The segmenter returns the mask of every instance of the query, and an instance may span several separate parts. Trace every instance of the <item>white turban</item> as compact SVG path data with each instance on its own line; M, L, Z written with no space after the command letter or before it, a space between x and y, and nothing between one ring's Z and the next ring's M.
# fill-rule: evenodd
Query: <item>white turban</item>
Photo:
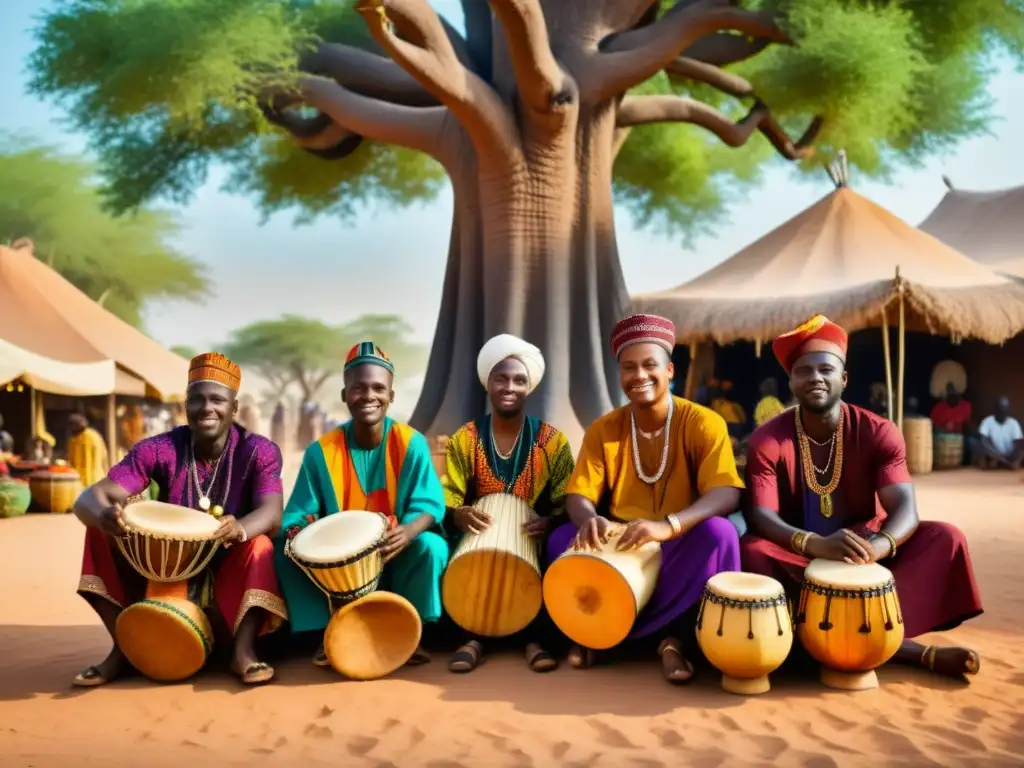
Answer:
M511 357L521 361L526 368L528 376L528 395L540 384L545 372L545 361L539 348L511 334L500 334L487 341L479 352L477 366L480 383L486 388L490 373L499 363Z

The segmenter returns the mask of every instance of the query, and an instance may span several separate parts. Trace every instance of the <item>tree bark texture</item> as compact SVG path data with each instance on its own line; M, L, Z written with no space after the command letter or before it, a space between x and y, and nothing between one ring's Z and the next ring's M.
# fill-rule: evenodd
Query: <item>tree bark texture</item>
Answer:
M423 390L410 422L427 434L447 434L486 411L486 394L476 375L476 354L488 337L512 332L537 345L546 357L547 375L527 403L530 412L562 429L577 448L586 425L624 400L607 340L613 324L628 311L628 299L616 246L612 191L613 159L633 126L666 121L695 123L737 147L759 130L789 159L805 156L821 124L816 119L799 141L790 141L744 80L720 68L755 54L769 44L790 42L774 20L722 0L683 0L659 18L652 0L464 0L466 38L441 21L425 0L362 0L357 7L388 58L326 42L300 62L303 73L296 94L265 94L264 114L308 150L329 159L348 155L363 139L389 142L427 152L445 166L454 190L454 214L440 310ZM736 124L710 106L674 96L626 96L626 91L662 70L754 101L749 114ZM317 117L300 116L293 108L301 104L319 110Z

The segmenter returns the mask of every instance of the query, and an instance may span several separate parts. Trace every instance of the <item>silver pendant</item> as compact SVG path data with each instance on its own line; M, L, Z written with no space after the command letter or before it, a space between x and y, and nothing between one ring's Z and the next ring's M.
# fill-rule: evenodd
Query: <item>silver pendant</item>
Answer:
M211 506L211 502L209 498L203 495L201 495L199 499L199 506L201 510L205 512L209 511Z

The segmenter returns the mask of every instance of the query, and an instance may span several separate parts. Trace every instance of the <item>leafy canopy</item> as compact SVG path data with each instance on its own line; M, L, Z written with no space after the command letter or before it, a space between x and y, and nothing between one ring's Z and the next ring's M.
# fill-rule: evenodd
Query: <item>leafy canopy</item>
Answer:
M194 299L204 286L203 273L196 263L167 245L179 228L167 212L139 209L131 216L116 218L102 208L92 166L48 148L9 136L0 136L0 241L11 242L24 236L33 239L36 257L48 263L81 290L127 322L141 327L141 313L148 300Z
M230 167L229 188L252 195L265 214L289 209L302 221L323 213L347 216L372 199L398 206L432 198L441 187L442 169L420 154L368 142L343 162L310 157L269 127L247 102L258 76L273 72L285 78L295 65L295 52L317 37L369 47L365 28L348 3L316 0L68 0L41 19L33 65L32 92L61 100L100 157L107 179L106 200L118 211L159 196L181 203L204 181L211 162ZM983 131L991 116L986 90L995 52L1008 51L1020 60L1024 46L1024 10L1019 0L752 0L744 5L779 11L798 47L773 47L732 69L752 79L760 96L796 136L814 114L826 118L816 158L803 163L803 171L821 168L821 162L842 147L863 174L885 178L900 162L913 164ZM710 229L728 202L755 180L773 153L761 137L734 151L700 129L686 125L656 125L635 129L616 162L616 197L643 223L690 236ZM748 107L702 86L673 82L661 74L642 86L642 91L689 93L740 117Z

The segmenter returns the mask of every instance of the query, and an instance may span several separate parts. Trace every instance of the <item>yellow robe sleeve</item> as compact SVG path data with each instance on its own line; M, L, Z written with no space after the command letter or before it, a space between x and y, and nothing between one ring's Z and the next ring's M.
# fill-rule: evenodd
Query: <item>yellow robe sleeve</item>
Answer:
M738 473L726 422L720 415L708 409L700 408L693 415L693 421L685 432L686 451L694 460L694 466L696 470L698 495L703 495L714 488L725 487L742 489L744 485Z
M566 495L573 494L582 496L596 505L602 497L606 487L606 468L604 456L604 419L599 419L586 431L576 464L565 490Z

